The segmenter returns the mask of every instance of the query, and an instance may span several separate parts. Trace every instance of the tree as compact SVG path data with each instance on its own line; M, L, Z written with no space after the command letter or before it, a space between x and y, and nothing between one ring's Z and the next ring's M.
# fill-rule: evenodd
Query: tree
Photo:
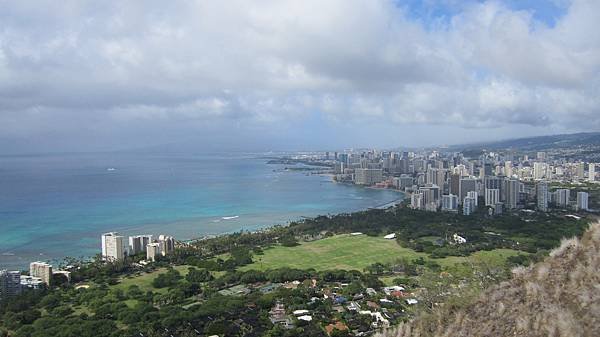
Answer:
M205 269L198 269L191 267L188 269L188 273L185 277L187 281L194 283L202 283L207 282L212 280L213 278L209 271Z

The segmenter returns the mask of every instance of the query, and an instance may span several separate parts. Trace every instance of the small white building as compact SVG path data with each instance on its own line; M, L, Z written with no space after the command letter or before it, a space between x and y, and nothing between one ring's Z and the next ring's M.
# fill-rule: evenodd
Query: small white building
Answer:
M297 310L293 311L293 315L298 316L300 316L305 315L309 313L309 310L301 309L299 310Z
M418 303L418 300L414 299L406 299L406 303L409 305L414 305Z
M298 319L299 320L307 321L308 322L312 321L312 316L308 315L301 315L303 316L299 316Z
M454 243L459 244L463 244L467 242L467 240L463 237L455 233L452 238L453 238Z

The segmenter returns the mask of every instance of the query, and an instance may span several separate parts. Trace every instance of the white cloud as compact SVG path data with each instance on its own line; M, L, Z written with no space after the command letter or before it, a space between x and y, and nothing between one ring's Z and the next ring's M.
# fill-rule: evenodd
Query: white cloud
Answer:
M596 14L600 12L600 1L576 0L564 4L566 12L552 28L536 20L529 11L514 11L496 0L461 6L462 11L445 23L424 27L422 21L410 17L391 1L354 0L310 1L241 1L125 2L67 1L58 6L53 2L6 2L0 17L0 133L18 125L21 134L40 132L40 119L49 127L62 130L81 129L81 124L103 121L103 127L126 124L134 120L155 121L168 129L170 120L181 129L181 121L201 122L206 127L216 120L258 125L292 126L316 112L334 124L346 121L384 121L398 126L406 123L447 124L469 128L514 125L564 125L571 129L592 129L600 127L600 41ZM37 111L37 122L30 111Z

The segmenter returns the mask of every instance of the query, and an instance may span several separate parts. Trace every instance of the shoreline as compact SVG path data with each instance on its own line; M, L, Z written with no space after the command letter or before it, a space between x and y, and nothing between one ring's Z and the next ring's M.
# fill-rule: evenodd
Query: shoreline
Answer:
M222 232L202 234L198 236L193 236L188 239L176 240L181 243L186 244L229 235L242 232L255 233L269 231L277 227L288 227L290 223L325 215L329 216L341 214L347 214L381 208L388 207L400 202L406 198L406 193L398 190L357 185L353 184L341 183L341 184L361 189L375 190L385 192L393 192L402 194L402 198L396 198L384 204L364 207L347 211L337 211L333 213L326 213L316 214L312 216L301 215L283 222L276 222L265 225L250 225L241 224L235 229ZM66 254L59 257L51 257L41 253L37 256L27 254L23 255L7 250L0 257L16 257L25 261L23 264L15 261L7 261L6 265L0 267L0 269L4 269L25 270L31 261L38 260L47 261L53 265L58 266L65 263L67 258L74 258L84 261L91 261L96 254L87 255L81 254ZM139 232L153 232L156 230L142 230L148 225L159 226L163 225L168 227L168 224L151 223L143 225L139 225L132 228L116 228L113 230L126 233L135 230L139 230ZM216 219L222 219L221 215L216 217ZM244 229L244 227L255 227L250 229ZM202 223L197 223L193 226L198 226ZM287 215L294 212L286 212ZM340 182L331 181L335 184ZM240 218L245 218L241 214ZM237 218L230 220L237 220Z
M302 221L306 219L310 219L324 215L322 214L311 217L305 216L300 216L300 219L290 220L283 224L274 224L252 230L237 230L214 234L208 234L202 237L194 238L186 240L176 240L187 244L219 237L230 235L241 232L254 233L266 232L271 230L276 227L287 227L292 222ZM341 183L353 186L381 191L393 191L402 194L403 198L398 198L381 205L368 207L348 212L339 212L331 215L347 214L352 213L366 211L376 209L383 209L397 205L401 202L406 199L407 193L402 191L383 188L379 188L367 186L362 186L353 184Z

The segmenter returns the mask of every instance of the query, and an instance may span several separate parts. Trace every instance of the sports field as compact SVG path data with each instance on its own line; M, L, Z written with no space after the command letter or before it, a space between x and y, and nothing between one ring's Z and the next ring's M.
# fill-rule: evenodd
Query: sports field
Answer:
M420 257L427 258L427 254L417 252L408 248L404 248L397 244L395 240L388 240L381 237L372 237L364 235L355 236L347 235L339 235L317 241L301 243L299 246L293 247L276 246L265 250L263 255L257 255L253 256L254 263L244 267L240 270L264 270L285 267L304 269L312 268L319 270L340 269L361 271L366 267L377 262L383 263L392 262L399 258L414 259ZM494 263L502 263L507 257L518 254L517 251L506 249L496 249L498 250L476 252L469 257L450 257L433 260L443 266L447 266L472 259Z

